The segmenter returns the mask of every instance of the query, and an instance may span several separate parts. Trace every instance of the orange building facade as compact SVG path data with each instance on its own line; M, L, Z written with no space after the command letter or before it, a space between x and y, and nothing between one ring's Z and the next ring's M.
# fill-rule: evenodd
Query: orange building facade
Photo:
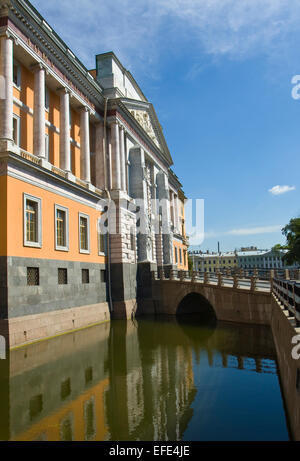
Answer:
M22 0L0 1L0 203L1 207L0 272L1 329L9 332L10 347L115 318L127 318L136 314L137 299L152 296L142 288L149 283L150 272L160 266L187 269L187 243L184 224L184 196L178 179L169 168L173 162L154 109L132 76L111 52L96 56L96 69L89 72L28 1ZM162 218L165 222L163 233L156 228ZM140 220L144 231L139 232Z

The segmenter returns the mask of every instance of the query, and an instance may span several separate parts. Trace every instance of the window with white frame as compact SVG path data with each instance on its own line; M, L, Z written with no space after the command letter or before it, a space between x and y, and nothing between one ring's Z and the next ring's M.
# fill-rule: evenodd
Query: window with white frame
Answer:
M82 213L79 213L79 245L80 253L90 253L90 245L89 226L89 216Z
M42 227L41 204L41 199L25 194L24 195L24 246L36 247L41 248L42 244Z
M66 208L55 204L55 234L56 238L55 243L55 249L59 251L69 251L69 210Z
M18 146L20 146L20 117L14 114L13 117L13 139L14 143Z
M14 60L13 63L13 82L14 86L18 88L19 90L21 87L21 68L18 62Z

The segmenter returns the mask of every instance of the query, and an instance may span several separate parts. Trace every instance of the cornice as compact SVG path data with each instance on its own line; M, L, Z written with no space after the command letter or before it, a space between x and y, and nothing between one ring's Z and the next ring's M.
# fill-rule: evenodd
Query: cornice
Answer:
M175 189L177 190L182 188L182 184L180 182L178 178L175 174L171 169L169 169L168 174L169 183L174 186Z
M69 181L58 174L50 170L44 168L38 164L32 162L17 154L8 151L6 155L2 155L0 160L1 164L14 165L22 165L22 171L28 170L28 172L34 172L46 178L48 182L52 181L71 191L84 198L88 198L94 201L104 201L107 199L101 195L86 188L75 182Z
M102 105L103 102L102 89L98 82L93 78L85 67L76 57L63 41L59 37L30 3L24 0L10 0L8 1L0 0L0 16L8 15L9 19L20 32L24 34L27 39L27 44L31 41L40 51L44 60L48 59L52 68L54 64L62 73L64 77L75 85L74 91L81 93L96 106Z

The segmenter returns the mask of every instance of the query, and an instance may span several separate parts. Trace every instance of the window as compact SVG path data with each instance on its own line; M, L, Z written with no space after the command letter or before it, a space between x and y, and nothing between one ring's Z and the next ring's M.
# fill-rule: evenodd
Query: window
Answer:
M180 264L182 264L182 249L180 248L179 250Z
M89 231L89 217L86 215L80 213L79 216L79 244L80 252L83 253L88 253L90 252Z
M38 286L39 284L39 268L33 267L28 267L27 270L27 285L30 286Z
M30 419L31 421L38 415L42 412L43 408L43 398L42 394L41 394L32 398L29 403L29 409Z
M85 370L85 383L86 385L90 383L93 379L93 369L94 368L90 367Z
M70 397L71 391L71 381L69 377L68 379L62 382L61 385L61 400L65 400L69 395Z
M37 198L24 194L24 246L38 247L40 248L42 244L41 233L41 200Z
M59 251L69 251L69 222L68 209L64 207L58 206L60 205L55 205L55 224L56 244L55 249Z
M63 268L59 268L58 271L58 284L61 285L67 285L68 283L67 269Z
M13 115L13 139L14 143L18 146L20 146L20 119L17 115Z
M100 279L102 283L106 283L106 270L101 270L100 273Z
M21 86L21 68L19 64L15 61L13 63L13 83L19 90Z
M89 284L89 270L87 269L82 269L82 283L85 284Z
M175 248L175 264L179 263L178 262L178 251L176 246Z

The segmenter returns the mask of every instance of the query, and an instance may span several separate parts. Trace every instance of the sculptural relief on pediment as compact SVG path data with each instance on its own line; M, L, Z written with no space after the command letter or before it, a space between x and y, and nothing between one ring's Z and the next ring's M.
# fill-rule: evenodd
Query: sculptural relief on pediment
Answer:
M159 143L155 134L149 115L147 112L139 110L131 110L131 113L144 130L156 145L159 147Z

